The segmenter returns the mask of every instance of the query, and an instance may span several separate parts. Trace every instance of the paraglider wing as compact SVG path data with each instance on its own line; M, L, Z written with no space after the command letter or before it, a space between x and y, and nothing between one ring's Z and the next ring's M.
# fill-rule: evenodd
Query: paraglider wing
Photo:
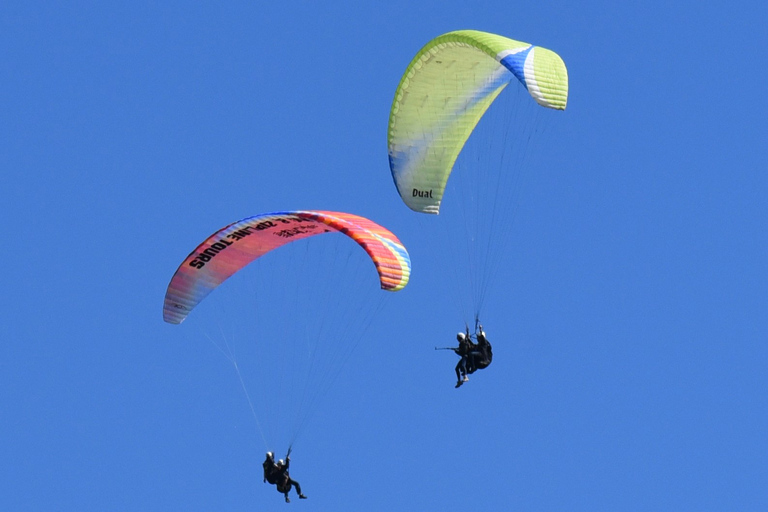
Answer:
M264 214L242 220L229 225L213 234L194 250L179 267L170 282L165 297L163 315L167 323L180 324L193 308L203 300L210 292L243 267L272 250L291 242L312 236L330 232L340 232L350 237L366 251L376 267L382 290L397 291L405 287L410 277L410 261L408 253L398 239L387 229L365 218L346 213L319 211L288 211Z
M388 144L390 168L400 196L411 209L419 212L437 214L451 169L469 136L485 112L501 91L515 78L523 85L537 103L548 108L562 110L566 107L568 91L567 71L561 58L550 50L485 32L464 30L445 34L429 42L413 59L402 78L396 92L389 119Z

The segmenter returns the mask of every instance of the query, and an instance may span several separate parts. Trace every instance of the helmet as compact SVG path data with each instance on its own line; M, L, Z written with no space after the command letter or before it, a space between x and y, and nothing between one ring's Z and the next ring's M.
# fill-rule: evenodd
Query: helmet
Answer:
M285 465L285 461L282 459L280 459L277 464L281 466Z
M462 341L466 338L466 337L465 333L461 332L459 332L456 337L457 337L457 340Z
M273 452L269 451L267 452L266 453L266 457L269 459L273 459L274 457L274 456Z

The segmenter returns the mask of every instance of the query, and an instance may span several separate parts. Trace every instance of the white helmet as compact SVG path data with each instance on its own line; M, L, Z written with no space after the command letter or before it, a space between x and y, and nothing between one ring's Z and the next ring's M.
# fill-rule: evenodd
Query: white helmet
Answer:
M285 465L285 461L282 459L280 459L277 464L281 466Z
M456 337L457 337L457 340L462 341L466 338L466 337L465 333L461 332L459 332Z
M273 459L274 457L274 456L273 452L269 451L267 452L266 453L266 457L269 459Z

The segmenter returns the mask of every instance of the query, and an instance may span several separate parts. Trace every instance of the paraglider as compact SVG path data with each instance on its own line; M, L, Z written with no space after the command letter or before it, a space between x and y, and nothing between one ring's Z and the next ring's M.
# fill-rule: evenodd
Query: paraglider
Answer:
M288 325L280 324L283 330L298 326L299 336L282 335L277 343L272 337L254 340L250 345L261 345L265 351L259 361L269 360L259 371L265 374L274 365L286 360L287 372L273 372L287 381L276 383L267 379L256 397L263 407L253 403L232 351L226 351L217 345L234 366L265 445L270 446L263 424L276 423L277 435L289 437L289 452L301 430L307 425L310 411L319 394L328 390L332 375L338 372L361 335L349 327L355 322L333 320L347 308L354 316L364 308L364 288L372 288L372 294L381 295L372 285L373 267L378 275L378 287L386 291L400 291L408 284L411 269L409 253L395 235L385 228L364 217L342 212L296 210L262 214L235 222L215 232L187 256L175 272L167 288L163 309L163 319L170 324L181 324L209 294L235 274L265 257L269 264L264 274L276 275L277 285L259 291L270 308L248 308L252 314L238 316L244 321L266 314L268 322L276 321L279 314L284 313ZM275 462L273 452L268 452L263 465L264 481L276 486L288 503L290 490L295 489L300 499L306 499L297 480L291 478L289 471L290 458ZM354 255L330 251L330 258L338 263L338 267L315 264L328 262L319 258L321 251L310 251L311 240L321 239L321 245L312 249L334 248L334 241L345 248L351 245ZM360 260L367 267L358 270L355 281L342 274L356 262ZM290 247L298 248L301 257L297 259L283 258ZM246 333L249 339L257 338L260 331ZM357 244L368 257L358 258ZM278 404L278 408L270 407L269 399ZM284 409L289 413L284 417L279 414ZM340 292L348 305L339 300ZM308 305L303 302L304 295L308 296ZM327 336L333 344L324 344ZM289 396L279 394L285 390Z
M451 200L447 222L433 221L435 232L444 236L438 243L458 249L448 251L457 261L453 264L458 286L465 284L469 290L453 294L464 316L472 318L477 326L490 287L498 270L507 266L505 245L508 241L525 169L524 161L539 112L565 110L568 98L568 74L563 60L551 50L494 34L472 30L461 30L444 34L428 42L415 56L407 67L395 92L388 124L388 158L392 177L401 200L414 212L438 215ZM456 368L457 388L468 379L467 375L490 364L492 356L490 345L481 330L476 333L478 343L468 347L469 337L455 349L461 358ZM447 186L453 172L456 188L448 193ZM486 115L487 111L502 118L497 125L489 124L495 117ZM465 145L476 153L465 154Z

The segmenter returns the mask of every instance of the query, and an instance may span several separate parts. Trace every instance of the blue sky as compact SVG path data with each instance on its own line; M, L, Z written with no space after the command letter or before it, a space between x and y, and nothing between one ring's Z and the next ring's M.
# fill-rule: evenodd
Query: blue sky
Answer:
M161 322L166 284L184 256L213 231L235 220L268 211L310 208L353 212L380 222L396 233L411 253L414 274L407 289L389 298L318 407L294 451L292 473L310 499L289 505L307 510L570 510L763 510L768 508L768 347L766 175L768 8L762 3L473 2L300 3L82 2L70 4L10 1L0 6L0 163L4 275L0 332L0 507L4 510L269 510L288 506L260 478L262 446L233 368L192 323L174 327ZM484 312L495 362L458 391L453 388L454 356L432 349L450 343L463 322L450 301L453 274L446 273L446 250L436 247L395 192L386 159L386 126L394 89L411 57L432 37L461 28L484 30L553 49L563 57L571 78L568 110L548 121L544 144L537 146L512 230L508 260ZM241 369L245 376L262 373L258 363Z

